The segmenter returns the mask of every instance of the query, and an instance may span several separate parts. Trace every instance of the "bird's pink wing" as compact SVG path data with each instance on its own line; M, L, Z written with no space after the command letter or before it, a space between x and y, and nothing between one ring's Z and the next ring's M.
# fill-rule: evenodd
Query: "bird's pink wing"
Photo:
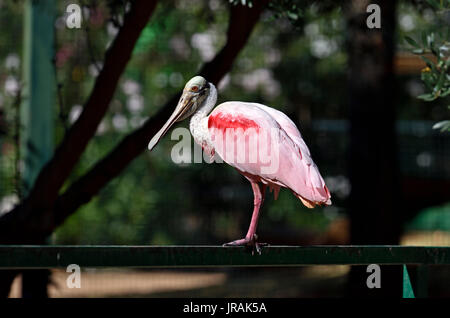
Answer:
M270 114L279 124L296 145L301 149L302 155L305 155L307 161L312 163L312 161L309 149L303 139L299 130L292 120L288 116L282 112L276 109L269 107L265 105L256 103L251 104L260 108Z
M277 113L267 109L268 107L260 104L237 102L227 102L216 107L209 117L208 124L212 144L217 154L226 162L247 175L259 177L262 182L271 183L289 188L305 203L319 204L331 204L330 194L318 169L312 160L309 151L298 130L290 119L281 112ZM231 130L231 135L227 135L226 129Z

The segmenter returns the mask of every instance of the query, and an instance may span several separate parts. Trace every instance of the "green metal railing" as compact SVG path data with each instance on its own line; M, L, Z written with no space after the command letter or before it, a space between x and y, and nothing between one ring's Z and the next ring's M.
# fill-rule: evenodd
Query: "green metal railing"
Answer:
M426 286L426 269L428 265L450 265L450 247L382 246L268 246L263 248L261 254L253 254L243 247L201 246L54 246L9 245L0 247L0 269L30 269L66 267L70 264L76 264L82 267L122 267L147 268L208 267L238 267L261 266L269 267L319 265L367 265L371 264L386 265L402 265L404 269L403 282L403 297L415 297L406 265L418 265L419 283ZM419 292L419 296L426 295Z

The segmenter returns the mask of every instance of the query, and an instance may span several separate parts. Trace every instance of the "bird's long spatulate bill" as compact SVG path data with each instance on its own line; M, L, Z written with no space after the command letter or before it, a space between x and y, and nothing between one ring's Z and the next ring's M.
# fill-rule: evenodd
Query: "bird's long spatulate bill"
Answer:
M150 141L148 145L148 149L151 150L153 149L160 140L166 133L169 129L176 121L176 115L174 112L170 118L158 132L158 133L154 135L154 136Z
M157 144L160 140L167 132L173 124L179 120L183 115L192 105L190 100L186 100L183 98L181 98L176 108L168 120L158 132L158 133L153 136L148 145L148 149L151 151Z

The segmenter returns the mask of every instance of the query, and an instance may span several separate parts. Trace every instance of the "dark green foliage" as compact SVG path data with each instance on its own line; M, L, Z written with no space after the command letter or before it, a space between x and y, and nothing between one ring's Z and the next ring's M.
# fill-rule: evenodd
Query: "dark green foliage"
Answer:
M445 1L427 0L427 2L436 12L436 19L434 24L429 28L422 31L420 35L420 39L415 40L409 36L405 36L405 41L413 48L412 52L419 55L426 64L426 68L422 69L421 78L427 89L427 92L418 96L419 99L428 102L432 102L439 98L444 98L448 100L450 93L450 1L446 0ZM432 128L439 129L442 131L450 131L450 120L445 120L437 123ZM450 105L447 105L448 109L450 109Z
M338 1L284 1L270 1L269 7L231 71L220 87L218 103L230 100L260 102L283 111L298 125L324 177L339 181L346 178L347 148L346 125L348 98L347 84L346 23ZM172 146L178 141L170 140L170 132L153 153L143 153L117 178L109 184L90 202L83 206L58 229L53 238L55 243L90 244L216 244L241 237L248 228L253 200L251 189L247 181L232 168L224 164L174 164L170 157ZM86 172L144 120L151 116L199 70L200 65L209 60L225 43L230 2L226 1L161 1L138 42L97 135L92 140L63 190ZM61 141L66 130L90 93L96 76L96 65L100 67L107 47L120 27L128 1L113 0L109 1L84 1L86 6L101 13L94 19L83 20L82 30L69 30L64 27L55 28L58 54L56 70L61 97L55 107L55 145ZM309 211L287 190L283 189L277 202L268 194L263 208L259 233L263 241L292 232L295 241L304 235L314 236L325 231L330 223L345 212L348 187L333 191L333 207ZM20 70L5 69L5 58L12 53L21 56L22 13L21 2L3 1L0 10L0 93L2 97L3 126L10 134L15 120L14 97L6 94L4 89L7 76L14 75L20 83ZM415 76L400 77L399 107L400 119L435 120L435 107L423 107L422 101L410 96L408 86ZM0 177L0 201L14 193L14 176L15 154L14 139L1 136ZM414 159L405 156L411 152L409 148L402 151L409 173L430 173L418 169ZM62 16L69 1L58 1L58 13ZM409 7L401 12L416 13L416 9ZM232 5L242 5L242 1L233 1ZM416 139L407 146L418 145ZM249 6L257 0L243 3ZM422 41L413 36L417 44ZM422 21L419 26L428 25Z

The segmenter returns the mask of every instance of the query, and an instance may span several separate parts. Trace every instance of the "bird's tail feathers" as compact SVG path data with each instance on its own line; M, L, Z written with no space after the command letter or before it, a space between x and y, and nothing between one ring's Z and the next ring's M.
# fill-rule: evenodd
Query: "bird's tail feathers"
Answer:
M313 208L316 206L318 206L331 205L332 203L330 198L327 199L327 201L313 201L309 200L294 192L293 193L294 195L301 200L301 201L305 206L309 208Z

